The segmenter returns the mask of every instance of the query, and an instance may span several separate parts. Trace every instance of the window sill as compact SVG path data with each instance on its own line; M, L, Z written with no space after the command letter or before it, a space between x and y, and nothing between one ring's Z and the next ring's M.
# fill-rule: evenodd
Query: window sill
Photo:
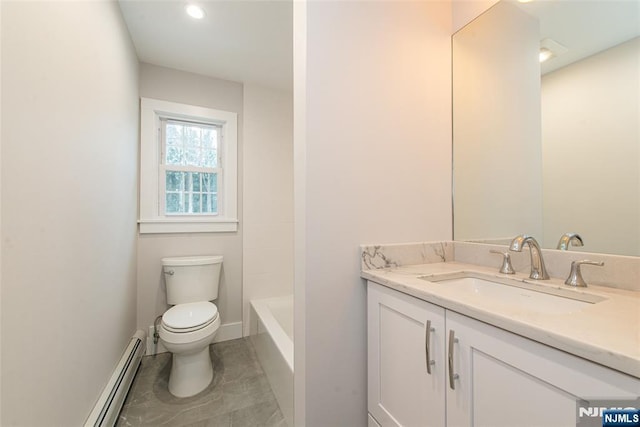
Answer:
M207 233L230 232L236 232L238 227L238 220L233 218L176 218L166 219L163 218L159 219L141 219L138 221L140 234L154 234L177 233Z

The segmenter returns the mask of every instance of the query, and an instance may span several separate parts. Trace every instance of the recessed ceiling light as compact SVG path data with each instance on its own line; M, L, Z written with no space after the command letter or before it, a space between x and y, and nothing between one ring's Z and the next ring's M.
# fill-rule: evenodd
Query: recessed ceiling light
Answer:
M546 48L542 47L543 48L540 48L539 56L539 60L541 63L546 61L552 57L554 56L553 52L550 50Z
M534 1L532 0L518 0L518 2L523 3L528 3Z
M568 50L567 48L554 40L546 38L540 41L540 46L539 59L541 63L550 59L566 53Z
M191 4L186 6L186 13L190 16L195 19L200 19L204 18L205 14L204 10L201 7L194 4Z

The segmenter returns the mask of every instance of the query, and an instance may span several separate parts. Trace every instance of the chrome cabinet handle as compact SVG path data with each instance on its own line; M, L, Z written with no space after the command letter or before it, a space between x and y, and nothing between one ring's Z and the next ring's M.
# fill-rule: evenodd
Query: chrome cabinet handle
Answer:
M164 274L170 275L174 275L175 271L174 273L174 270L166 270L165 269Z
M449 384L451 389L455 391L455 385L454 380L458 379L459 375L454 373L454 343L458 342L458 338L455 338L455 334L454 330L450 330L449 333L448 361L449 375Z
M427 320L426 326L425 339L425 345L426 361L427 373L431 375L431 366L435 364L435 360L432 360L430 356L430 338L431 332L435 332L435 328L431 328L431 321Z

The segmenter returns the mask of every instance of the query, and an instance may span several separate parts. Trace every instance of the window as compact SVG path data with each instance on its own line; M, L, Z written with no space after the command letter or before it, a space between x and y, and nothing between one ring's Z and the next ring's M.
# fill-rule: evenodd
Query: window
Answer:
M166 119L161 119L161 141L162 149L159 181L165 184L164 188L160 187L160 196L163 201L162 205L165 215L217 215L218 179L221 174L219 166L219 143L221 130L220 126Z
M142 98L141 111L140 233L149 233L237 231L237 114L200 107Z

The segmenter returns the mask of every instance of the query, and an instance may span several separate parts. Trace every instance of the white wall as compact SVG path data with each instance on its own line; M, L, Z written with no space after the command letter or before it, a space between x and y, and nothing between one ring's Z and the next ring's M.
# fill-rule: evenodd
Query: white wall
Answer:
M456 240L466 240L509 237L522 233L532 234L538 238L542 237L542 214L540 118L540 68L538 56L540 38L538 21L511 4L501 1L454 36L453 41L453 115L454 219L454 233Z
M296 78L295 134L296 230L306 235L296 237L296 338L296 425L319 426L366 426L366 294L364 281L359 278L359 244L451 239L450 136L450 57L451 7L450 2L420 2L308 2L305 9L295 8L295 34L306 36L306 44L294 44L295 74L306 71L306 79Z
M116 2L2 2L2 10L2 285L2 425L81 425L90 412L135 329L136 179L138 144L137 60Z
M2 131L2 107L0 102L0 242L3 240L1 222L2 202L1 191L2 187L1 183L2 169L2 162L1 158L2 146L2 137L1 139ZM0 305L0 368L2 365L2 354L1 350L2 346L2 339L1 335L2 325L2 315L1 302ZM2 294L2 245L0 244L0 297ZM0 100L2 99L2 85L1 83L2 79L1 75L2 65L2 47L0 42ZM0 384L0 424L2 419L2 392L1 381ZM0 35L2 30L2 2L0 2Z
M292 93L245 83L243 92L244 134L243 143L244 147L243 202L243 292L244 334L249 335L249 302L254 299L293 294L293 116Z
M462 28L483 13L500 0L452 0L452 33L454 33Z
M585 246L581 250L627 255L640 255L640 106L640 37L545 75L542 80L542 105L544 185L544 234L546 247L553 247L564 232L577 232L584 238Z
M223 255L224 259L218 300L216 301L222 321L222 325L216 340L242 336L242 244L243 224L239 223L238 232L227 233L157 234L140 234L138 238L138 258L137 327L147 330L157 317L167 310L165 283L162 276L161 258L172 256L207 255ZM140 96L217 109L238 113L238 215L242 219L243 175L242 159L243 155L243 89L240 83L217 79L143 63L140 67Z

